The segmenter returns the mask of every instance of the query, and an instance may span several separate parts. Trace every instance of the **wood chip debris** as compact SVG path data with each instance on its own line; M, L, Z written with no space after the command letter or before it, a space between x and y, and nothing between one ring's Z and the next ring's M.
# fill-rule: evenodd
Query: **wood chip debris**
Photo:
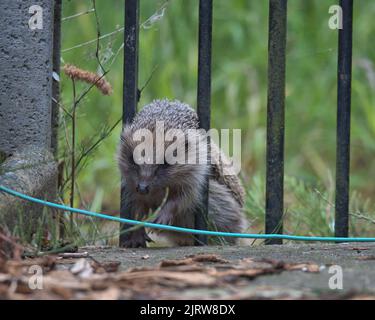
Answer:
M209 290L220 291L223 299L242 296L240 288L248 288L251 281L259 276L299 270L300 271L316 273L321 270L321 266L311 263L286 263L279 261L247 258L236 261L228 261L218 255L210 254L201 254L189 256L182 259L164 260L153 266L132 268L127 270L119 270L120 261L98 261L85 254L79 253L75 255L69 255L69 259L64 259L59 255L20 260L9 259L0 268L0 299L182 299L186 298L185 294L190 290L199 292L194 295L195 299L206 298L202 292ZM35 290L30 287L30 280L34 273L30 273L30 267L36 265L42 268L43 274L43 290ZM60 267L64 262L68 263L66 268Z

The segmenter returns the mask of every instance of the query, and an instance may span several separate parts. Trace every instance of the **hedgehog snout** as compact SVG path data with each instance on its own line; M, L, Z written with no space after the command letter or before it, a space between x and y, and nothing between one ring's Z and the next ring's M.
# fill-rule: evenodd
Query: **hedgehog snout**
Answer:
M144 195L149 193L149 185L147 183L141 182L140 184L139 182L136 188L136 191L139 193Z

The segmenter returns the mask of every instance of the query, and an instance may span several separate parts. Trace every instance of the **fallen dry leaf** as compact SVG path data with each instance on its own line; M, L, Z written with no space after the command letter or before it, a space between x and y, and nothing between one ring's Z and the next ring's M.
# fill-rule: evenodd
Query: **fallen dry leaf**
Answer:
M83 278L89 278L94 272L94 270L90 263L87 259L81 258L71 267L70 271L74 274L79 276Z
M229 261L224 259L221 257L215 254L196 254L198 255L193 255L187 256L187 258L191 258L196 262L206 262L223 263L228 263Z
M320 266L316 264L306 263L303 263L299 264L286 264L284 268L286 270L291 271L298 270L306 272L316 273L320 272Z
M161 261L159 265L160 268L170 267L186 265L189 265L194 263L194 261L192 258L188 258L186 259L166 260Z
M101 263L101 264L105 271L110 273L111 272L117 272L121 263L118 261L109 261Z
M199 262L224 263L228 263L228 261L222 258L217 255L211 254L200 254L196 255L190 255L183 259L169 260L163 260L159 265L161 268L174 266L189 265Z
M356 259L366 261L372 260L375 260L375 256L361 256Z

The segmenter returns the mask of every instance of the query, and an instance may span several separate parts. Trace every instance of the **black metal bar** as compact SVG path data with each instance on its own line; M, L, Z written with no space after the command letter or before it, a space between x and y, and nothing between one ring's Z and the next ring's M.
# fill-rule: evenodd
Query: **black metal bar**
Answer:
M58 139L59 117L60 89L60 85L59 78L55 79L53 76L52 85L52 99L51 122L52 135L51 136L51 149L54 155L56 160L58 156ZM61 20L62 4L62 0L54 0L54 20L53 43L53 70L59 77L60 73L61 44ZM62 212L56 212L58 224L59 239L64 239L64 217ZM61 183L60 174L62 167L59 163L58 170L58 175L57 188L59 189Z
M336 189L335 236L340 237L347 237L349 229L349 183L350 161L350 123L351 101L351 85L352 63L352 43L353 9L353 0L341 0L340 4L343 14L343 19L342 23L343 29L339 30L338 67L338 84L337 117L337 139L336 162Z
M211 93L211 62L212 40L212 0L199 0L199 41L198 64L198 76L197 99L197 111L201 128L207 131L210 129L210 115ZM208 203L209 196L208 192L209 186L209 180L207 176L204 197L204 206L203 210L197 210L195 216L195 229L207 229ZM200 245L207 244L207 236L203 235L197 235L195 240L196 245ZM208 151L208 160L210 164L210 137L207 137Z
M125 0L125 19L124 42L124 65L123 98L123 125L130 123L133 119L137 110L138 94L138 45L139 23L139 0ZM124 208L126 207L124 196L126 187L122 180L121 187L121 201L120 216L124 218L129 218L129 211ZM120 246L124 245L126 235L121 231L119 242ZM129 225L122 224L121 229L122 230L129 228Z
M125 20L124 43L124 69L123 102L123 123L130 123L133 119L136 113L138 98L138 45L139 23L139 0L125 0Z
M283 215L284 159L284 132L285 84L286 46L287 22L287 0L269 0L269 49L268 72L268 92L267 115L267 156L266 179L266 214L265 229L266 233L282 233L283 229L282 219ZM266 241L266 244L282 244L282 239L274 239Z
M62 0L54 0L54 24L53 47L53 72L60 76L60 61L61 53L60 55L61 47L61 18L62 4ZM52 112L51 121L52 129L51 144L51 148L55 158L57 158L58 144L58 137L59 115L59 110L60 88L60 83L58 79L53 79L52 88Z

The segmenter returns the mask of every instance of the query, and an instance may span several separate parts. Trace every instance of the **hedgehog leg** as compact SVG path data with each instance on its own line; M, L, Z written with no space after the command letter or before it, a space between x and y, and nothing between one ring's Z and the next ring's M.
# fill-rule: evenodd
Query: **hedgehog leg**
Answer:
M212 225L212 229L215 230L224 232L239 233L243 232L246 228L246 220L244 216L242 208L233 196L229 189L224 185L210 178L209 201L209 224ZM231 244L235 244L238 242L238 238L226 237L225 241Z
M191 212L186 212L186 210L182 209L179 200L169 200L160 211L158 215L155 220L156 223L188 228L194 228L194 221ZM174 246L190 246L194 245L194 237L189 234L176 232L166 231L159 231L159 234L166 237Z
M131 231L130 230L126 230L125 226L121 231L120 240L120 247L131 248L146 247L146 242L152 241L146 233L145 228L141 227ZM131 198L127 192L125 188L122 188L123 196L122 198L121 209L122 212L126 212L128 214L127 218L137 220L142 220L144 217L144 212L147 212L147 210L141 206L139 206L131 200Z

